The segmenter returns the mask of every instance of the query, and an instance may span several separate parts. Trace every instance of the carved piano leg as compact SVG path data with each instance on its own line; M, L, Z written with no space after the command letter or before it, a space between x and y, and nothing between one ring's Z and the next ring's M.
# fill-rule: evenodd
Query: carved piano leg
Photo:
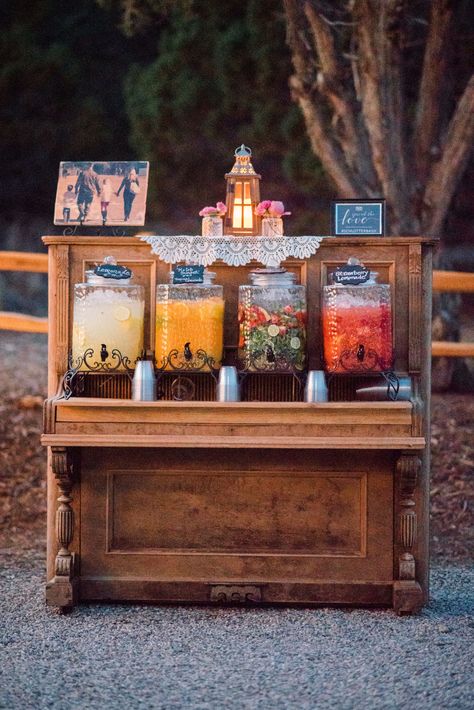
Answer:
M415 454L402 454L397 462L396 498L397 514L396 526L398 539L395 549L398 554L398 580L394 582L393 591L393 607L397 614L410 614L419 612L423 603L423 595L421 587L416 580L415 570L416 564L413 552L417 536L417 516L415 508L416 504L414 497L419 472L421 468L421 460Z
M71 451L64 447L52 447L51 463L53 472L57 480L60 493L56 515L56 536L60 548L55 558L55 576L46 584L46 601L48 605L57 606L63 612L70 610L77 601L77 579L75 575L75 554L69 551L69 546L73 539L74 531L74 513L71 504L72 500L71 493L74 481L75 470Z

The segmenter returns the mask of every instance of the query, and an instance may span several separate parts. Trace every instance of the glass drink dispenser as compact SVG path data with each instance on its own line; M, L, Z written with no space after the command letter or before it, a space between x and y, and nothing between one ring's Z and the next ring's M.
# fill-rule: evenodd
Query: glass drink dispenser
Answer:
M307 314L305 286L295 284L296 275L281 268L250 271L251 284L239 286L239 360L242 368L249 371L299 371L304 369L306 357L306 322Z
M357 259L350 259L347 265L336 271L334 275L340 281L323 287L323 305L322 312L325 366L329 373L360 373L388 371L393 367L391 300L391 289L389 284L377 284L378 274L370 271L358 263Z
M224 308L223 287L213 283L215 273L204 270L203 283L159 284L156 290L156 322L155 355L157 367L169 370L185 366L189 369L207 370L221 367L223 352Z
M73 364L86 355L87 363L82 363L79 369L83 372L93 368L95 362L105 369L109 367L115 371L125 371L125 361L128 367L132 367L143 349L144 317L144 287L131 283L132 273L128 268L117 265L114 257L106 257L102 265L86 272L86 282L75 284L74 289L73 329L72 348ZM115 353L118 350L123 359Z

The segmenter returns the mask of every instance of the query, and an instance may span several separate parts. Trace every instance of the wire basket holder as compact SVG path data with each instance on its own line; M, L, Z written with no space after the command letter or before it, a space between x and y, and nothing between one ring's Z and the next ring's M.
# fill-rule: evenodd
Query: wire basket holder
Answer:
M392 401L397 401L400 386L400 382L396 372L383 366L387 363L382 362L378 353L372 349L365 349L363 345L359 345L357 348L349 349L343 351L339 359L339 365L345 372L328 373L328 380L337 374L342 374L366 376L378 375L384 379L387 384L387 398ZM354 358L357 362L357 368L353 368ZM394 361L394 357L392 353L392 362Z
M294 357L292 357L292 353L287 357L283 354L276 355L272 350L268 351L257 351L250 353L246 353L245 359L238 360L238 365L237 369L241 390L245 389L247 377L254 375L263 374L292 377L297 383L300 396L304 391L308 373L306 361L301 368L294 367Z
M134 369L134 364L127 356L122 354L117 348L113 348L109 354L104 343L101 347L98 358L93 348L88 348L80 356L73 358L72 351L69 351L68 358L68 368L63 377L61 385L64 398L67 399L76 394L81 375L88 373L105 374L127 374L130 379L132 378Z
M189 343L185 343L184 350L182 356L179 350L175 348L163 357L159 367L155 366L155 373L158 377L166 371L197 373L204 372L211 373L216 380L220 368L215 366L215 359L209 356L204 349L200 348L193 353L190 349Z
M306 370L302 371L292 369L282 370L267 370L259 369L251 370L239 368L237 371L241 393L245 393L249 379L254 375L258 375L264 373L271 376L290 377L296 381L298 389L299 396L302 397L305 387L308 374Z
M132 381L136 361L132 363L129 357L123 354L117 348L113 348L110 352L102 345L98 358L93 348L89 348L74 359L71 350L68 355L68 368L63 376L60 387L60 393L66 400L81 393L84 388L84 376L92 374L116 376L125 374ZM185 344L184 352L180 353L177 348L172 350L161 360L160 367L156 365L154 354L150 353L154 366L155 375L158 383L165 374L174 374L178 376L208 374L217 382L220 368L215 366L215 359L209 356L204 349L198 349L193 354L189 348L189 344ZM178 381L176 385L177 390L182 389L183 382ZM185 399L186 397L177 396L176 399Z
M215 367L215 359L207 354L205 350L201 348L197 349L194 353L190 350L189 343L185 343L184 349L182 354L178 349L173 349L161 359L160 367L155 366L155 373L157 380L157 387L165 375L177 375L171 384L171 393L174 400L179 401L190 400L194 398L195 384L188 375L210 375L217 384L220 367ZM160 389L158 393L160 396Z

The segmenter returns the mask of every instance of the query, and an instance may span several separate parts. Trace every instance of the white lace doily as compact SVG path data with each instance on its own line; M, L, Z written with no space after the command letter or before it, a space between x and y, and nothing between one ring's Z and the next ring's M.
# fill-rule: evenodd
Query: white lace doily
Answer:
M257 261L266 266L276 266L289 257L304 259L308 258L315 253L324 237L318 236L279 236L273 237L230 235L218 237L211 237L180 235L171 236L143 236L139 239L150 244L152 252L158 255L165 263L190 262L208 266L214 262L220 260L232 266L242 266L253 260Z

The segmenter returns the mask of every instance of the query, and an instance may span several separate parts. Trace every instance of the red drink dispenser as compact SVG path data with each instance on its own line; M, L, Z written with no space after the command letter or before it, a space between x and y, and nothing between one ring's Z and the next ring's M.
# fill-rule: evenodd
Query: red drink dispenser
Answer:
M349 259L348 264L333 273L333 282L323 288L323 307L322 311L325 365L328 372L335 373L361 373L390 371L393 365L392 324L391 309L391 285L377 283L378 274L367 269L355 259Z

